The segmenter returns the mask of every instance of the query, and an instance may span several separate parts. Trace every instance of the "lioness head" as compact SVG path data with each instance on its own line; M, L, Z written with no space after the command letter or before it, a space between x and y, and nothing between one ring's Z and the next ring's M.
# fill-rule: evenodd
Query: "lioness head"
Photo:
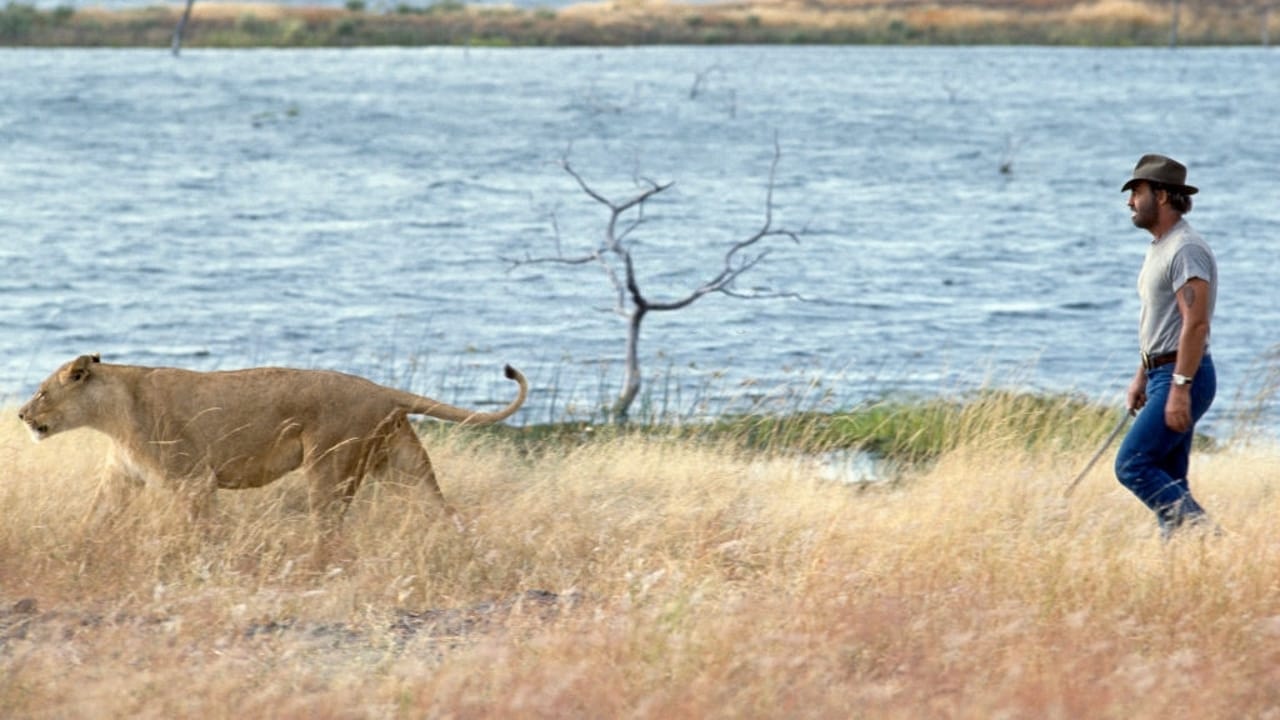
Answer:
M90 388L94 365L100 363L100 356L96 354L81 356L63 365L44 381L34 395L19 411L19 417L27 427L33 438L37 442L56 433L80 427L85 423L87 412L95 405Z

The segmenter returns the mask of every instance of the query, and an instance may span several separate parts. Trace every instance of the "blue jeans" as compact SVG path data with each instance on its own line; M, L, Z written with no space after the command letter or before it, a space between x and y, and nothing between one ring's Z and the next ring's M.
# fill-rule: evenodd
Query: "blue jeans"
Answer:
M1191 400L1192 428L1180 434L1166 427L1164 416L1166 403L1170 389L1174 365L1170 364L1147 371L1147 403L1137 415L1118 452L1115 463L1115 472L1119 482L1132 492L1156 514L1162 533L1168 535L1185 523L1204 519L1204 511L1191 494L1187 478L1195 424L1210 407L1216 392L1216 375L1211 357L1206 353L1191 384Z

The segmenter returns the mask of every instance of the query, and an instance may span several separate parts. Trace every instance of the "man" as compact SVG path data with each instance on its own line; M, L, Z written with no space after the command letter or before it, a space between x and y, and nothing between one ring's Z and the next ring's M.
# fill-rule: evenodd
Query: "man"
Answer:
M1211 249L1182 216L1190 211L1197 188L1186 184L1187 167L1167 157L1153 154L1142 156L1122 191L1130 193L1128 203L1134 225L1151 233L1152 239L1137 281L1141 304L1139 338L1142 361L1127 391L1127 406L1137 416L1116 457L1116 477L1155 513L1163 536L1167 538L1180 527L1206 521L1205 512L1190 493L1187 477L1195 424L1212 404L1216 390L1216 377L1209 351L1209 337L1218 284L1217 265Z

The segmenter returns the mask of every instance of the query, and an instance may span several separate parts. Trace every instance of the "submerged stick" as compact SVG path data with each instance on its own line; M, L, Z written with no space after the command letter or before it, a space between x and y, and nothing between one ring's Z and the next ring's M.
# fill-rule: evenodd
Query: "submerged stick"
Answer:
M172 38L171 48L171 52L176 58L179 54L183 39L183 34L190 17L195 0L187 0L184 12L175 28Z
M1090 459L1083 469L1069 484L1064 491L1063 498L1068 497L1074 489L1087 474L1125 426L1126 422L1133 414L1132 410L1126 408L1126 411L1112 430Z

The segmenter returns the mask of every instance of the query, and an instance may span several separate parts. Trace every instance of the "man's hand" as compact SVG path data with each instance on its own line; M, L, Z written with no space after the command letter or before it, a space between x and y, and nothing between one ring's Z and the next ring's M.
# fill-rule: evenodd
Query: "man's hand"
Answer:
M1171 386L1165 408L1165 422L1168 428L1179 433L1188 431L1192 426L1190 395L1189 389L1185 386Z
M1145 373L1140 370L1131 383L1128 389L1126 398L1127 408L1131 414L1136 412L1146 405L1147 399L1146 389L1147 381Z

